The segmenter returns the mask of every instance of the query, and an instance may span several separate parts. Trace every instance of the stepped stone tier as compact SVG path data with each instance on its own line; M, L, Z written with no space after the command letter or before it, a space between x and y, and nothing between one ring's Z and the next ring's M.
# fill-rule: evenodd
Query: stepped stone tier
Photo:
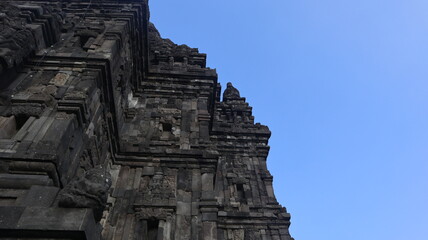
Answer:
M0 239L153 239L292 240L289 232L290 216L275 198L272 186L272 177L267 169L268 141L271 134L268 127L254 122L252 109L236 88L228 83L221 101L221 88L215 71L206 67L206 55L185 45L177 45L168 39L163 39L150 21L147 2L134 0L89 1L65 0L4 1L0 3Z

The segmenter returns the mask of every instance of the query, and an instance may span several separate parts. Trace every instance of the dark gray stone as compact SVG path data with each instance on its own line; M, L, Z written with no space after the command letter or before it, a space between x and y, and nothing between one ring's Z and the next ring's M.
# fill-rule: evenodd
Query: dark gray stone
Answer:
M8 190L2 192L0 203L9 207L0 207L0 236L49 239L234 239L292 239L288 231L291 216L276 201L272 186L272 177L267 169L266 161L269 150L268 141L271 134L268 127L254 122L252 108L232 84L228 83L221 102L221 90L216 71L206 67L206 54L186 45L178 45L167 39L163 39L149 19L147 1L123 0L92 1L5 0L0 2L0 163L0 188Z
M111 185L111 177L109 172L105 169L100 166L98 166L86 172L83 177L80 177L73 181L68 184L65 188L60 191L58 198L59 206L69 208L90 208L94 210L94 215L96 220L98 221L101 219L103 211L107 202L107 194L109 189Z
M8 207L0 206L0 229L4 230L5 229L13 229L17 228L18 223L25 209L24 207Z
M25 197L23 198L19 204L22 206L46 207L50 207L53 203L54 202L59 191L59 187L52 187L44 186L32 185Z

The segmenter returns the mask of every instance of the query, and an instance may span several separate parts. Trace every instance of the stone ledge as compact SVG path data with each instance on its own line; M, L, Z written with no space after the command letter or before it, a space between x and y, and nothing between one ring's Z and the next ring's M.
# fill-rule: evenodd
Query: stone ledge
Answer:
M15 237L24 237L55 238L80 239L94 240L99 238L100 226L95 222L92 211L91 209L54 208L32 207L0 207L0 236Z

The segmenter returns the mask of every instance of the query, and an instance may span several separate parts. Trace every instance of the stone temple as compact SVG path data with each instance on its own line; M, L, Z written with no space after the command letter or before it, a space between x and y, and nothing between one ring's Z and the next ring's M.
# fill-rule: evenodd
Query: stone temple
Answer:
M206 67L206 55L185 45L177 45L168 39L163 39L149 19L148 2L143 0L115 0L107 1L85 0L56 0L12 1L0 0L0 239L139 239L158 240L162 239L277 240L293 240L289 233L290 215L276 200L272 186L272 177L267 169L268 141L271 133L267 127L254 122L251 106L229 82L223 93L215 71Z

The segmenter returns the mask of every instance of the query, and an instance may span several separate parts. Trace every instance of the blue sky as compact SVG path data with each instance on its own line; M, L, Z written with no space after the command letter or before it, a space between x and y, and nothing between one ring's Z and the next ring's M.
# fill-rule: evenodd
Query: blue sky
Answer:
M253 107L256 121L269 126L273 133L270 142L271 149L268 161L269 168L274 177L275 193L279 201L292 215L291 235L297 240L426 240L428 235L428 27L428 0L361 0L357 1L335 0L228 0L207 1L201 0L151 0L150 4L152 20L163 36L179 44L186 44L208 54L208 66L216 68L223 87L230 80Z

